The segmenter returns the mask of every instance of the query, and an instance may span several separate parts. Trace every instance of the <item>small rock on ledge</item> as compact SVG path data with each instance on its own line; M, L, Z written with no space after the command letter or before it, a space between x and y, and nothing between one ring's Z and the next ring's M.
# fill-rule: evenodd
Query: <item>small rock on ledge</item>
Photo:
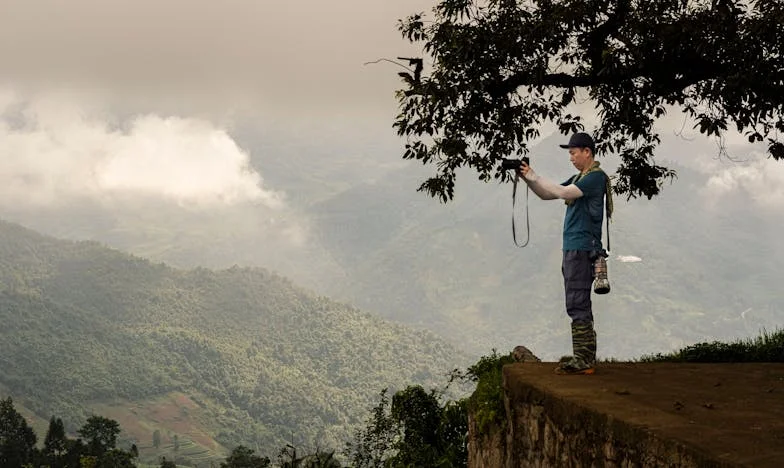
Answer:
M527 347L521 345L517 345L513 350L512 355L513 359L517 362L541 362L541 360L530 351Z

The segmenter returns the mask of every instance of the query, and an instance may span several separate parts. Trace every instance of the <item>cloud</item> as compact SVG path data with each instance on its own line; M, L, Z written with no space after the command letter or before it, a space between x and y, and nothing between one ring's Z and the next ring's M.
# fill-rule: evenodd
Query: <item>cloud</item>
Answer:
M283 202L282 194L265 188L261 176L250 164L249 155L238 146L227 132L207 121L194 118L167 117L151 114L135 116L116 122L87 105L77 104L67 95L46 95L25 99L6 90L0 96L0 204L42 206L67 204L83 198L108 203L115 199L139 196L177 204L193 209L249 203L280 209Z
M750 156L750 160L744 163L734 163L726 164L709 178L703 190L704 195L715 202L719 202L725 197L732 197L737 196L739 192L745 194L759 207L771 209L784 209L784 166L781 162L770 159L759 153Z

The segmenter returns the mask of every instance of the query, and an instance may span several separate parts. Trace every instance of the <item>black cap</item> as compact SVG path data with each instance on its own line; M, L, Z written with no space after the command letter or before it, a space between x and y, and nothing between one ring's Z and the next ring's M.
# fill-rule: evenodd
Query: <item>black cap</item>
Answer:
M593 138L587 133L580 132L572 135L567 145L558 145L562 148L570 148L574 147L585 148L590 148L595 154L595 144Z

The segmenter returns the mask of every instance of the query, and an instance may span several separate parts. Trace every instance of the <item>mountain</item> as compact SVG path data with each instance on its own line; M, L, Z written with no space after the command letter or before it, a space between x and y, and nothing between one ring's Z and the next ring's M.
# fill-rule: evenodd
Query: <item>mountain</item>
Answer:
M511 185L475 183L471 174L461 173L455 200L444 206L410 189L423 177L418 167L409 167L386 175L383 179L358 185L313 207L321 242L346 273L344 282L335 281L332 294L393 319L428 327L478 353L494 347L504 350L523 343L545 358L556 359L570 349L569 327L563 304L562 279L560 273L563 202L543 202L533 195L529 199L531 240L527 248L517 249L511 239ZM662 146L662 153L674 159L666 163L678 171L678 179L653 200L631 200L616 197L616 212L610 228L612 253L609 263L612 292L606 296L594 296L595 317L600 335L600 354L605 357L634 358L643 354L679 348L691 342L756 335L761 329L781 327L780 314L784 304L779 292L778 267L784 260L777 238L782 218L755 206L746 192L717 204L704 191L709 175L680 163L694 150L675 141ZM561 181L574 172L564 152L557 147L560 137L545 139L532 156L532 163L540 174ZM526 238L525 190L518 191L517 224L519 237ZM602 157L601 162L611 175L618 161ZM634 264L621 261L627 255L642 259Z
M324 136L308 139L271 131L255 136L249 129L240 141L254 155L254 165L263 169L265 185L290 194L285 210L270 213L259 207L234 206L203 212L193 208L140 202L74 207L57 206L0 213L47 233L77 239L90 238L135 254L181 267L227 268L235 264L268 268L333 299L354 304L362 310L433 332L476 357L494 348L502 350L524 343L543 358L556 359L569 349L568 321L563 306L560 269L563 204L529 199L531 242L525 249L515 249L511 237L511 184L479 183L469 171L459 172L456 199L445 205L414 190L432 170L417 164L401 164L399 143L374 146L362 135L357 143ZM612 254L609 263L612 291L607 297L594 296L600 356L626 358L673 350L694 342L757 335L761 329L778 327L784 302L778 293L778 266L784 262L784 249L780 248L781 207L759 203L760 194L735 189L732 195L713 200L707 188L713 174L699 166L712 164L742 174L748 166L716 158L718 150L711 143L664 136L658 159L678 171L678 179L653 200L616 200L616 215L611 226ZM544 138L531 152L532 163L540 175L563 180L575 171L558 145L564 137L557 135ZM517 216L519 235L525 236L525 190L518 192ZM618 160L602 156L602 165L612 174ZM775 185L768 185L768 198L776 198ZM641 262L625 263L624 257L639 257Z
M286 443L339 447L354 425L364 420L380 389L416 383L442 385L446 372L464 363L466 357L432 333L394 324L344 304L311 294L282 277L262 269L234 267L219 271L204 269L180 270L104 247L100 243L64 241L41 235L14 224L0 221L0 379L0 387L24 408L46 421L52 414L63 418L72 432L93 412L117 419L125 430L124 439L138 443L144 456L154 457L157 452L151 447L152 433L158 429L170 443L177 435L179 448L190 447L191 461L217 457L241 442L273 457Z

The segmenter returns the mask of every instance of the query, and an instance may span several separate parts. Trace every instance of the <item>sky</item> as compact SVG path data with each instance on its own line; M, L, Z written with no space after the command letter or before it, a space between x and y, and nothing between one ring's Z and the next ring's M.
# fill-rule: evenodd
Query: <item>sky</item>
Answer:
M334 148L335 153L368 152L372 141L378 142L371 154L380 164L390 158L399 161L400 145L390 125L397 110L393 93L399 86L396 66L385 62L368 64L379 59L419 53L396 30L397 19L432 8L434 0L251 1L135 0L3 0L0 6L0 186L0 206L59 206L86 198L106 205L135 196L162 200L190 210L209 210L245 204L274 211L287 210L293 188L269 183L259 152L265 148L237 140L238 128L275 131L274 138L307 141ZM741 146L735 148L741 162L730 162L705 153L685 162L713 176L700 193L712 200L743 191L768 210L784 208L784 191L775 188L760 193L759 186L784 187L784 165L766 160L759 147ZM661 122L662 133L670 137L683 125L677 114ZM729 137L732 144L743 140L737 135ZM581 106L590 115L590 103Z
M397 33L397 19L432 8L436 0L219 0L0 0L0 217L58 237L96 240L140 256L180 267L225 267L235 263L272 269L321 294L348 274L336 254L320 243L319 204L366 181L372 183L408 163L401 160L402 144L391 126L398 109L394 93L401 85L396 65L375 60L422 54ZM774 220L784 215L784 163L766 159L763 147L746 144L742 135L727 135L731 159L720 156L715 142L701 138L675 110L657 125L664 141L656 156L665 166L670 160L708 175L701 187L688 180L675 181L689 195L702 199L705 208L719 213L730 202ZM457 194L510 192L509 187L488 186L461 192L471 175L463 171L458 179ZM574 106L591 126L595 121L591 102ZM422 180L412 180L398 189L413 193ZM456 215L454 222L469 225L478 221ZM639 257L633 252L621 252L631 264ZM552 142L550 127L542 132L542 140ZM366 214L358 208L346 215L363 218ZM505 234L509 228L505 217L498 225ZM539 174L562 181L565 174ZM541 148L538 154L553 154L553 148ZM775 239L773 233L761 233L760 239ZM781 252L772 240L770 250ZM563 170L572 170L564 159Z
M0 191L5 203L64 203L74 196L110 197L119 192L158 196L192 207L247 202L280 207L286 190L265 187L262 167L251 167L250 148L240 148L231 135L235 128L264 122L306 139L308 132L333 134L331 140L350 140L355 133L380 134L387 142L393 141L391 127L398 79L393 65L365 63L412 51L395 30L397 19L429 7L426 1L401 0L295 1L284 2L231 0L216 2L179 0L130 2L94 0L32 2L20 0L3 0L0 9L0 177L8 181Z
M37 2L4 0L0 17L0 52L7 76L42 85L84 85L113 94L131 92L190 111L211 111L217 115L240 108L252 112L259 109L284 113L317 112L322 114L378 112L378 107L388 105L397 78L390 68L363 66L364 63L411 50L396 31L396 19L427 8L430 2L409 0L343 0L339 2L304 0L283 2L236 0L216 2L179 0L153 1L86 0Z

